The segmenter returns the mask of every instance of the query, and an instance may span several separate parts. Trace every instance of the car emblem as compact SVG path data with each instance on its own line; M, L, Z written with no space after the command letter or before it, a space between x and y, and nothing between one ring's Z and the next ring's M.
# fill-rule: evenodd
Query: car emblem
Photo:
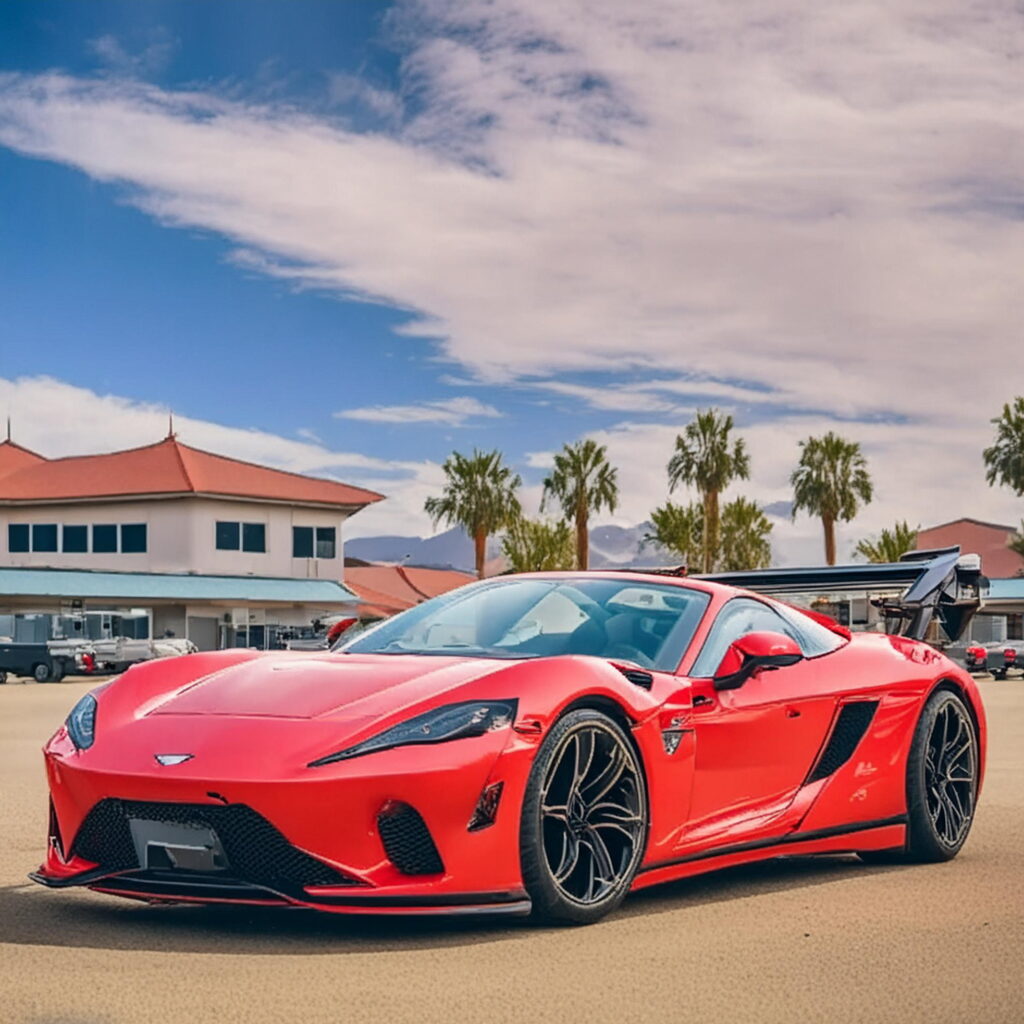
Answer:
M175 766L183 763L193 758L194 754L158 754L154 755L157 762L164 766Z

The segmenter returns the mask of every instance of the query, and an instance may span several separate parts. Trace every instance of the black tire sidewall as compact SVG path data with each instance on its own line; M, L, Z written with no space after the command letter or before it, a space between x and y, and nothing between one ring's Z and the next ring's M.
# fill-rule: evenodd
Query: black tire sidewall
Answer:
M49 682L51 678L51 671L44 663L40 662L33 666L32 675L36 682L41 683Z
M649 802L642 758L627 734L613 719L599 711L588 709L579 709L566 714L556 722L542 742L532 765L523 799L520 830L520 859L523 881L532 902L534 918L548 923L587 924L595 922L614 910L626 896L644 854L649 824ZM541 805L543 785L553 761L561 752L564 742L569 735L588 725L599 725L614 732L622 741L632 756L642 792L644 821L644 836L632 867L620 880L614 890L598 903L584 906L568 899L559 891L550 875L543 851Z
M978 735L975 721L966 703L956 692L944 687L933 692L924 706L913 736L907 767L906 789L908 820L906 852L912 860L927 862L949 861L958 854L970 833L975 814L979 765ZM949 846L937 834L928 808L925 763L928 742L938 714L950 703L954 703L967 721L975 743L975 777L971 805L970 821L956 846Z

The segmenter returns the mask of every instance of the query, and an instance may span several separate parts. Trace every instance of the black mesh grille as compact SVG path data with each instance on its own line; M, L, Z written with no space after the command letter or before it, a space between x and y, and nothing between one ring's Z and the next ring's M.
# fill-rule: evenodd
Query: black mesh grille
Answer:
M243 803L219 806L127 801L106 798L93 807L75 838L73 853L114 872L140 868L129 826L129 818L143 819L212 829L220 840L228 860L230 876L254 884L285 891L308 886L359 884L358 880L349 877L291 845L271 823Z
M399 871L408 875L424 875L441 873L444 869L442 861L428 829L422 817L413 807L403 803L393 803L385 807L378 816L377 824L387 856Z
M868 727L879 703L863 701L848 703L842 706L829 739L807 781L812 782L822 779L830 775L849 760Z

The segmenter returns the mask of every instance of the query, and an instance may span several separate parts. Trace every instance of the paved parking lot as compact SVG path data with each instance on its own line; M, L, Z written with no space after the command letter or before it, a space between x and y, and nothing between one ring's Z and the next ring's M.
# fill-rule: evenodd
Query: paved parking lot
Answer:
M105 1024L111 1022L391 1021L655 1021L906 1022L1010 1024L1024 1019L1024 681L982 682L991 728L989 773L974 832L960 857L948 865L870 868L851 858L777 861L676 883L632 897L615 916L592 928L540 930L523 923L351 919L294 911L261 912L183 907L156 909L80 891L54 893L28 883L24 875L41 860L47 801L38 748L90 683L0 686L0 1021L16 1024Z

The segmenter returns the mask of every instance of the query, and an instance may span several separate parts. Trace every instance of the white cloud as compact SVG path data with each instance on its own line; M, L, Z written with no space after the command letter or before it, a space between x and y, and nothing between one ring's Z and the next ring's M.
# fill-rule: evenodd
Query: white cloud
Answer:
M414 424L436 423L451 426L463 426L467 419L475 417L496 418L503 416L496 408L469 397L457 397L450 399L406 405L386 406L382 405L345 410L334 413L335 418L340 418L383 423Z
M114 74L129 76L144 76L160 71L167 65L178 46L178 40L172 37L165 30L157 29L150 33L147 44L136 49L131 49L125 46L119 38L111 34L105 34L88 41L88 48L104 67Z
M785 497L794 439L848 417L888 420L839 427L864 441L879 478L879 498L856 529L899 516L931 522L962 511L1014 521L1020 513L981 480L979 453L1001 402L1024 389L1020 368L1024 95L1018 85L1022 13L1011 0L979 6L951 0L912 0L712 5L678 0L409 0L401 95L416 95L416 115L342 80L339 89L396 121L392 133L356 133L283 106L254 105L212 94L169 92L128 81L9 75L0 85L0 141L22 153L69 164L100 180L126 186L128 198L168 225L208 228L232 240L253 267L296 283L392 304L413 314L403 333L434 346L466 376L559 390L598 408L625 410L634 393L649 397L648 411L666 413L675 400L772 407L783 420L750 429L761 500ZM658 491L676 427L625 425L608 432L633 518L645 515ZM610 389L586 389L542 380L573 371L607 372Z
M256 429L244 429L175 414L172 427L183 444L285 470L339 479L383 493L388 499L357 514L345 529L347 537L396 532L430 532L429 518L422 511L424 497L438 489L443 478L440 466L432 462L392 461L374 458L355 452L334 450L317 441L291 439ZM50 458L109 451L155 443L168 434L170 412L167 407L113 395L104 395L48 377L0 379L0 416L11 418L13 440Z

